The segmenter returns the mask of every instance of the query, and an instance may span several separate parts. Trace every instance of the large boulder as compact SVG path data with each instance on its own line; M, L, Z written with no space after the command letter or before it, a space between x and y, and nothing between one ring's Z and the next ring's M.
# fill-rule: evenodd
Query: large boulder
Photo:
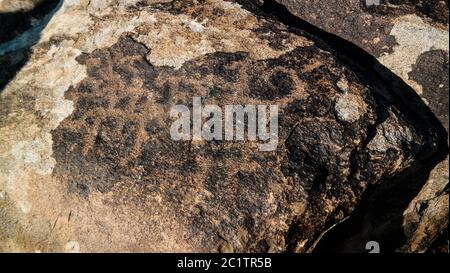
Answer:
M0 250L27 252L100 252L109 251L132 252L259 252L312 251L321 237L332 227L347 218L362 200L369 187L378 187L412 169L420 169L423 162L434 156L443 137L438 128L391 96L388 89L373 88L361 79L327 47L314 37L289 31L286 26L254 15L234 2L218 0L136 1L70 0L63 3L39 35L39 39L29 50L28 60L0 93ZM253 141L237 141L173 140L170 133L172 121L171 110L176 105L192 106L194 97L201 97L204 105L277 105L279 109L278 147L273 151L260 151L260 143ZM16 42L19 37L0 46L1 56L9 56L25 44Z
M448 124L448 53L449 49L448 16L448 1L437 1L433 0L425 1L398 1L344 0L316 1L278 0L278 2L286 6L293 14L326 31L339 36L357 45L375 57L384 65L398 75L421 95L427 102L444 124Z
M274 6L275 1L285 6L290 13L327 32L351 42L366 51L401 78L418 93L448 131L449 117L449 35L448 30L449 16L448 1L422 0L339 0L320 1L286 0L266 1L254 0L249 2ZM449 164L448 158L436 167L416 198L412 200L404 212L404 232L407 239L400 249L417 252L424 252L439 235L445 233L448 225L448 182ZM382 223L371 232L365 231L362 241L376 233L376 229L385 229L386 223Z

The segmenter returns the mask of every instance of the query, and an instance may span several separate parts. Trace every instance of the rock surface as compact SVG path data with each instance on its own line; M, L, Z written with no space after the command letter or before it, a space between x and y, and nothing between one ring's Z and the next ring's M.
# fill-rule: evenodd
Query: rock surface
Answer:
M54 8L58 1L49 1L37 0L25 1L3 0L0 3L0 23L1 21L0 43L6 42L17 36L28 29L37 24Z
M18 12L29 11L33 9L44 1L45 0L0 0L0 12L3 13L9 13Z
M367 5L373 1L349 0L311 1L285 0L276 1L286 6L290 12L318 27L354 43L374 56L384 65L398 75L421 95L435 112L447 128L448 126L448 63L449 45L448 20L448 1L437 1L433 0L425 1L380 1L382 5Z
M290 31L284 25L258 17L234 2L218 0L148 1L130 1L66 0L39 35L39 41L31 48L28 61L0 93L0 251L38 252L175 252L258 252L311 251L326 231L346 218L357 207L368 187L377 187L433 156L442 137L434 126L414 115L370 86L363 84L351 69L339 61L332 50L317 45L311 37ZM275 152L259 152L257 142L195 141L173 141L170 137L170 109L177 104L191 105L194 96L202 97L205 104L230 105L259 104L277 104L280 109L279 146ZM5 58L15 53L18 38L0 45L0 54Z
M280 4L284 5L291 13L319 28L350 41L369 53L400 77L416 91L430 108L448 132L449 114L449 39L448 26L449 20L448 1L422 0L387 0L383 1L337 0L322 1L276 0ZM440 234L444 233L448 225L448 180L449 167L448 158L440 163L432 173L430 179L424 186L419 196L427 196L439 204L432 205L426 210L418 210L414 209L422 206L425 201L419 198L414 199L404 213L404 231L408 240L402 248L417 252L423 252ZM418 219L422 219L428 230L421 227L417 227ZM262 4L264 1L254 0L253 3Z

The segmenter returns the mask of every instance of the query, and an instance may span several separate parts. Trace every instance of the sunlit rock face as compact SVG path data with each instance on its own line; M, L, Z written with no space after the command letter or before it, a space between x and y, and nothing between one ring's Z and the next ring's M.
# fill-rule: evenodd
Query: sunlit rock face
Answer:
M434 155L442 136L437 128L402 107L395 99L380 94L389 90L377 90L363 81L316 37L291 30L285 25L256 15L234 2L215 0L193 1L72 1L62 2L40 33L38 41L30 47L27 59L5 85L0 96L0 251L43 252L259 252L312 251L318 241L329 228L347 218L358 205L369 186L376 187ZM173 119L169 113L175 105L192 106L193 97L201 97L204 105L277 105L279 109L279 142L275 151L262 152L257 141L173 141L169 131ZM14 40L0 45L1 58L8 58L24 45Z

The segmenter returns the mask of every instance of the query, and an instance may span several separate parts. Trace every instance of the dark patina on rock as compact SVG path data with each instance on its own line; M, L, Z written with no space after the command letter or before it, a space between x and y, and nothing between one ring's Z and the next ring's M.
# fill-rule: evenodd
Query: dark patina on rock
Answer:
M387 102L374 98L373 90L359 84L353 73L335 61L332 55L313 46L297 48L279 58L262 61L253 60L244 52L210 54L186 63L179 69L152 66L144 59L148 49L125 35L118 43L107 49L100 49L77 58L80 63L87 66L89 77L65 94L76 106L74 113L53 132L55 157L58 163L54 174L66 184L69 191L87 198L91 190L123 196L128 189L135 188L138 194L133 194L129 200L139 209L156 211L173 210L177 215L177 221L188 229L186 235L197 251L226 251L251 252L307 250L328 226L341 220L350 213L367 187L404 170L432 140ZM259 152L254 142L174 142L169 136L169 110L177 104L190 105L194 96L201 96L205 104L229 105L240 104L276 104L280 106L280 143L276 152ZM161 196L161 203L143 202L147 196Z
M304 252L313 250L317 242L327 230L347 217L358 205L367 189L396 176L433 154L440 137L435 128L404 111L393 101L361 82L354 72L337 58L335 52L318 46L310 39L291 32L284 25L258 17L247 12L231 13L226 9L242 10L233 3L216 0L202 1L173 1L169 3L131 6L124 10L109 9L107 15L93 15L91 29L100 32L96 24L114 25L121 16L128 16L126 21L149 19L131 31L122 33L113 44L92 49L89 37L103 38L96 31L87 37L79 33L66 37L58 45L38 44L33 59L67 63L73 56L64 56L68 60L48 59L47 52L59 46L86 52L76 55L74 69L79 66L85 68L86 77L64 91L64 98L73 103L73 111L50 131L54 169L43 178L36 178L30 183L28 215L20 216L28 240L20 241L27 249L60 250L99 251L288 252ZM193 97L202 97L204 104L224 105L279 105L279 147L273 152L260 152L256 141L172 141L169 132L171 123L170 110L175 104L191 105ZM163 48L151 39L174 41L172 33L192 39L194 46L178 59L174 59L169 43ZM218 39L214 29L223 26L229 31L247 35L244 40L255 45L248 49L238 40L233 44L222 45L226 39ZM18 79L9 84L0 102L17 101L15 88L23 87ZM198 35L205 35L200 42L211 41L212 52L199 54L196 47ZM51 108L51 103L45 104L51 94L36 92L30 99ZM185 19L208 18L203 28ZM50 118L39 111L37 125L46 124ZM18 77L39 74L37 67L31 67ZM6 116L22 104L16 103L1 114ZM12 204L23 197L10 193ZM236 17L240 27L225 22ZM155 29L162 35L144 37ZM32 80L30 93L40 86ZM56 222L48 208L59 213ZM24 123L21 115L15 119L15 123ZM178 47L186 46L191 40L185 40ZM1 203L8 211L14 206ZM250 25L248 32L238 32ZM265 50L254 50L257 45ZM49 240L43 244L40 237ZM50 80L58 81L50 74Z

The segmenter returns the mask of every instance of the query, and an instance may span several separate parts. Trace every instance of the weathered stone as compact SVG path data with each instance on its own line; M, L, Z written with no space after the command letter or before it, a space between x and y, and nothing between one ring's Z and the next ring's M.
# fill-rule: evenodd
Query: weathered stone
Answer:
M419 94L448 131L449 71L449 43L448 24L449 20L448 1L390 0L375 1L353 0L305 1L291 0L275 0L279 3L284 5L291 13L321 29L350 41L363 49L375 57L385 66L391 70L408 84ZM448 190L443 192L442 188L448 188L448 156L446 161L440 164L433 172L429 182L425 184L417 199L413 200L405 212L404 229L408 239L402 249L412 251L424 251L438 235L445 231L448 221ZM423 195L435 195L434 200L438 200L440 204L430 205L429 209L411 218L411 214L415 207L420 206L419 201ZM417 218L424 219L416 231L412 231L417 224ZM262 4L276 1L263 1L255 0L250 2Z
M305 1L287 0L276 1L286 6L290 12L299 17L326 31L334 34L354 43L379 59L381 63L390 69L416 90L419 95L432 92L437 98L448 98L448 90L442 87L448 80L448 74L437 70L432 67L435 62L444 65L444 70L448 70L449 35L448 30L448 1L381 1L382 5L374 5L366 6L366 1L358 0ZM424 83L419 75L411 75L412 71L419 69L427 75L427 80L432 82ZM434 51L441 51L443 54L434 55L432 60L426 57ZM440 103L441 99L428 101L431 105ZM429 90L431 86L441 86L441 89ZM428 77L431 73L435 77ZM258 3L263 1L253 0ZM444 123L448 124L448 118Z
M429 248L439 235L445 235L449 222L449 214L448 169L449 162L447 158L445 161L440 164L431 172L430 177L427 182L416 197L412 201L408 206L404 213L404 222L403 224L407 241L401 250L405 252L425 252ZM448 253L448 245L446 251Z
M50 19L53 12L57 10L58 4L58 0L44 0L16 1L4 0L0 2L0 42L1 46L0 51L0 89L3 89L6 84L14 77L16 72L26 63L29 55L29 48L39 40L39 33L45 26Z
M0 94L0 251L88 252L95 251L143 251L256 252L311 251L320 237L332 226L346 218L358 204L369 186L376 187L434 155L442 136L435 126L404 109L399 102L384 96L377 90L362 83L352 70L338 60L333 51L318 46L315 40L289 31L284 25L258 17L233 2L219 0L147 1L118 1L83 0L65 2L42 32L38 43L31 48L28 61ZM170 136L170 109L177 104L191 105L194 96L202 97L204 104L231 105L278 105L280 109L279 145L275 152L260 152L257 142L245 141L173 141ZM0 50L16 45L10 42L7 47L0 43ZM3 50L4 57L14 53Z
M33 0L29 1L3 0L0 3L0 20L1 24L0 39L0 44L8 41L25 31L36 25L45 18L45 17L56 5L59 2L55 0Z
M45 0L0 0L0 12L3 13L8 13L24 11L29 11L33 9Z

